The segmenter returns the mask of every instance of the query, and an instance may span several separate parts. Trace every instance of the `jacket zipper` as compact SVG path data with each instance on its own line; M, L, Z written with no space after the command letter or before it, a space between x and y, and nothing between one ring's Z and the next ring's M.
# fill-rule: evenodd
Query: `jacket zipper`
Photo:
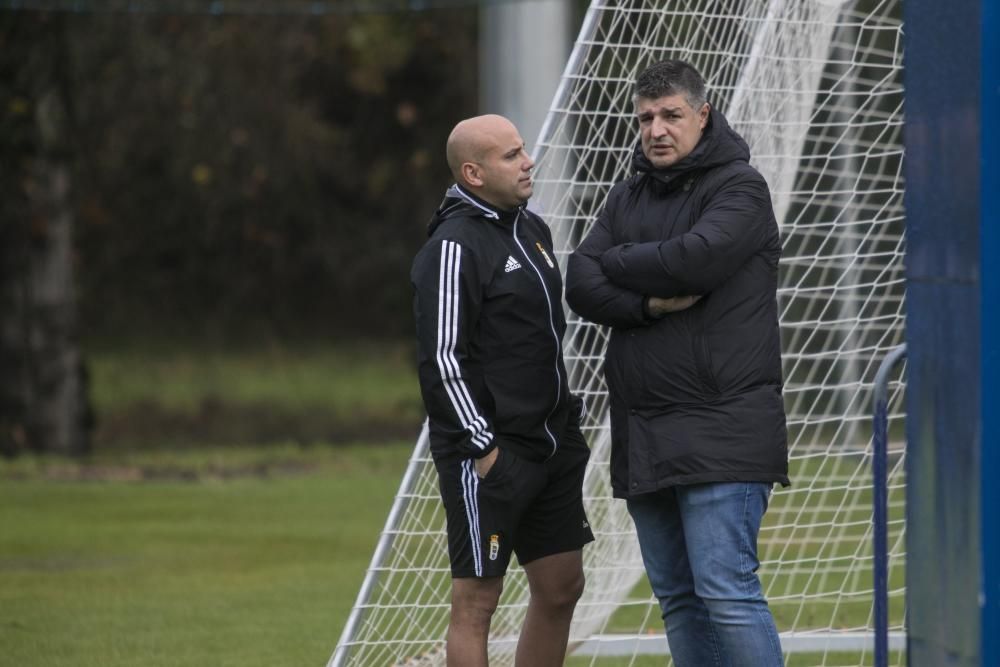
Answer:
M557 380L557 393L555 402L544 422L545 429L552 443L552 452L549 457L555 454L558 444L548 425L549 420L558 405L561 398L561 374L559 370L559 360L561 349L561 344L554 325L552 302L543 276L523 246L518 238L517 232L521 211L518 212L513 225L513 239L538 277L548 305L550 329L556 344L555 367L555 372Z

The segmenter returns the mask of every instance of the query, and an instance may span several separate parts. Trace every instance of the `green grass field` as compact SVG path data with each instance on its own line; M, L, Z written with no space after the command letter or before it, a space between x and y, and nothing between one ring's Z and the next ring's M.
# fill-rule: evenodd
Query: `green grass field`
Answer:
M333 449L244 449L184 454L133 456L123 468L168 471L178 479L136 482L126 475L100 480L86 480L85 468L26 460L0 469L9 477L0 486L0 665L110 667L140 665L203 666L322 665L328 659L352 605L411 448L408 442L380 446L364 445ZM645 656L635 660L570 658L566 665L612 667L665 665L663 657ZM788 666L872 664L855 656L790 655ZM228 459L255 473L221 478L220 463ZM112 467L106 462L96 469L107 477ZM624 617L618 623L629 630L637 626Z
M324 665L331 654L354 601L423 417L409 346L401 344L358 344L334 349L318 346L227 349L146 344L90 346L86 355L96 420L95 452L84 460L25 457L0 463L0 666L238 666Z
M189 448L193 446L264 444L289 441L305 444L416 439L423 416L412 345L400 343L361 343L339 346L306 345L291 347L272 345L259 348L175 347L152 344L95 347L86 354L91 378L91 397L96 415L95 444L99 452Z
M419 428L421 416L415 377L404 344L383 349L361 345L348 350L103 350L89 356L98 429L95 453L83 461L25 457L0 463L0 667L51 667L325 665L348 617ZM865 511L840 509L855 462L819 459L802 465L831 467L796 474L848 480L815 497L813 518L844 524L844 536L863 529ZM788 667L871 665L870 652L864 659L854 655L789 655ZM659 633L657 620L647 621L644 605L620 609L609 625L610 631L633 632L638 626ZM648 667L667 664L662 655L633 659L568 658L567 666ZM843 582L783 574L778 588L797 592L839 587ZM835 618L844 627L864 626L870 609L867 599L842 604ZM828 540L781 520L774 544L817 538L815 549L830 549ZM805 611L777 604L773 607L780 627L792 627ZM891 618L902 618L901 600L894 600ZM353 444L334 444L352 434L365 436ZM636 589L632 598L648 599L649 591ZM903 655L893 655L890 664L903 665ZM902 571L896 571L893 586L901 586Z
M259 458L255 469L274 470L281 460L311 471L307 474L218 478L217 462L201 453L191 461L172 455L167 468L198 476L195 481L53 481L42 478L48 465L19 463L6 469L29 479L3 480L0 490L0 665L98 667L323 665L329 657L349 613L412 445L408 443L307 451L296 456L288 447L284 456L241 451L244 464Z

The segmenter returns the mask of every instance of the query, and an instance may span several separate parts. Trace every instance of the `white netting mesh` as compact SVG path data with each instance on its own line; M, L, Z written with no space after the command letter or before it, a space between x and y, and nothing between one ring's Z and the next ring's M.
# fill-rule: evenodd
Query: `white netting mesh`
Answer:
M553 229L561 265L594 220L611 185L628 174L629 157L637 135L631 102L633 77L646 65L667 58L686 58L706 76L710 99L751 144L752 161L770 183L783 241L779 294L792 487L776 490L760 536L761 577L787 650L802 650L794 665L871 665L872 599L870 392L880 360L903 339L902 27L900 2L813 0L594 0L540 137L534 201ZM575 614L571 641L576 650L570 665L663 665L665 657L642 657L647 642L635 642L618 658L604 657L620 644L608 635L662 636L659 611L645 581L631 522L622 502L609 498L607 404L601 367L607 332L570 314L565 348L572 389L586 394L591 411L585 430L593 451L585 485L588 513L598 541L584 550L588 586ZM442 643L447 622L449 587L447 550L434 470L421 441L369 577L363 601L330 664L371 665L444 665ZM890 386L890 621L893 632L903 632L904 496L901 383ZM491 665L509 665L528 595L522 570L513 568L492 628ZM896 651L891 663L905 664L902 651Z

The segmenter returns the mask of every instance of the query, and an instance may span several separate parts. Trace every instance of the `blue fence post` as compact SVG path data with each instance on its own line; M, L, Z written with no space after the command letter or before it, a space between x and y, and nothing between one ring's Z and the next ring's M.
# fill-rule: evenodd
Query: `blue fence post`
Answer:
M905 344L892 350L885 358L877 371L873 392L873 532L874 536L873 557L875 642L875 667L888 667L888 477L887 468L888 446L888 385L890 373L894 367L906 354Z

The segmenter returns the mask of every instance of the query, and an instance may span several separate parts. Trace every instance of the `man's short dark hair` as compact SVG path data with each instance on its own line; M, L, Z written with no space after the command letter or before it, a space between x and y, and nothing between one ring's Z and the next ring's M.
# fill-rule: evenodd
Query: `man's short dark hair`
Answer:
M653 100L661 97L675 95L683 95L691 107L696 110L700 109L706 101L705 83L700 73L689 63L679 60L668 60L651 65L639 74L635 83L634 95L637 100L641 98Z

